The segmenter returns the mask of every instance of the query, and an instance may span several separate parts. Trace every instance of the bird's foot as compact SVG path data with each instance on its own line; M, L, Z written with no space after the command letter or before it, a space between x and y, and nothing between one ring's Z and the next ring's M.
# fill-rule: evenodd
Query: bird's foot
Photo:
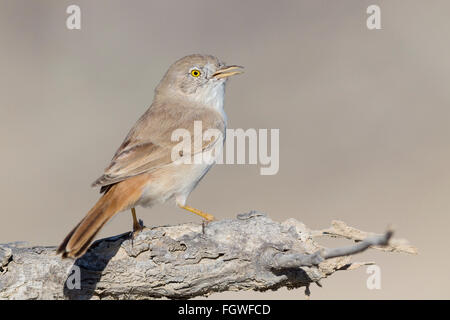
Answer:
M133 247L134 243L134 240L140 232L144 230L145 226L144 227L143 222L142 220L138 220L140 221L136 223L133 223L133 230L134 231L130 232L131 240L131 244Z
M133 230L131 233L131 243L133 247L135 237L142 231L145 227L142 220L138 219L137 218L135 208L131 208L132 215L133 219Z
M138 235L141 231L143 231L145 227L142 220L138 219L140 220L133 223L133 232L132 232L134 236Z

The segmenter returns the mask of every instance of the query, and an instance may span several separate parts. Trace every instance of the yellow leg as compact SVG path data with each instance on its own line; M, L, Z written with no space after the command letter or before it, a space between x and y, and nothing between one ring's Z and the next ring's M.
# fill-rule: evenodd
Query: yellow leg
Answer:
M133 232L138 232L143 230L143 227L139 222L136 215L136 211L135 208L131 208L131 211L133 219Z
M210 214L203 212L199 210L186 205L182 206L180 204L180 207L191 212L200 216L203 218L208 221L212 221L215 220L214 216Z

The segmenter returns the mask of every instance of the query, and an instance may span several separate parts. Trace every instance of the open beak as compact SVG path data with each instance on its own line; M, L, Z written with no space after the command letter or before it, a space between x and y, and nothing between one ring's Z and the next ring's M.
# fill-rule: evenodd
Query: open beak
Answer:
M234 75L243 73L243 67L241 66L233 65L231 66L226 66L220 69L213 74L213 77L217 79L226 78Z

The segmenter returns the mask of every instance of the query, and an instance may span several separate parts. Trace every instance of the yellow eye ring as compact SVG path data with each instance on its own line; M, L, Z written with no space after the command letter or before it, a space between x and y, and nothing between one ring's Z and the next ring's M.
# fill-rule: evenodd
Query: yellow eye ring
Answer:
M201 72L199 70L195 69L194 69L190 72L191 76L195 77L199 77L201 74Z

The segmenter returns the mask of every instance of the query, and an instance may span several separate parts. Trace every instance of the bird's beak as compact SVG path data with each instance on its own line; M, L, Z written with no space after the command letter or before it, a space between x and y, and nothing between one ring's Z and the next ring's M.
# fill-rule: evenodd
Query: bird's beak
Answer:
M216 71L213 75L214 78L217 79L226 78L234 75L243 73L243 67L241 66L233 65L231 66L226 66Z

